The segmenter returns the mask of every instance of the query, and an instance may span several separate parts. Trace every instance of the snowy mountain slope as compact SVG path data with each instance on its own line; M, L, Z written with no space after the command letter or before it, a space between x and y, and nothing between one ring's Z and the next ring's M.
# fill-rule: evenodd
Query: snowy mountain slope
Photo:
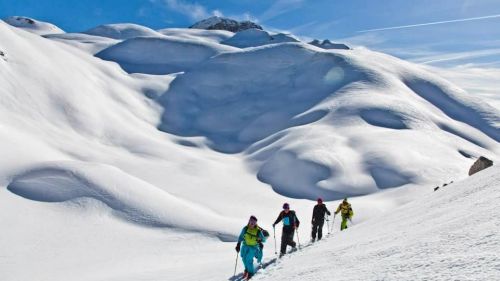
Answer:
M50 23L39 21L31 18L19 16L11 16L3 19L3 21L13 26L27 31L38 35L55 34L64 33L64 31L58 27Z
M157 37L162 35L157 32L149 28L140 25L128 23L120 23L118 24L111 24L101 25L83 32L85 34L105 37L122 40L127 39L138 37Z
M283 260L275 266L268 267L265 273L255 276L255 280L481 280L498 280L500 260L498 253L500 239L497 233L500 226L500 212L497 207L500 202L500 170L498 166L494 166L460 182L456 182L433 193L430 188L428 193L414 201L364 223L354 225L344 232L339 232L337 221L333 236Z
M163 37L141 37L129 39L108 48L96 54L96 56L105 60L114 61L118 63L125 70L130 73L166 74L185 71L193 68L210 57L222 52L235 50L234 48L213 43L207 42L202 43L198 40Z
M139 47L123 53L125 59L151 55L148 63L170 59L186 72L170 75L128 74L115 64L92 56L92 52L108 42L86 35L37 36L0 22L0 50L6 54L0 60L0 164L1 240L0 271L5 280L223 280L232 273L235 255L232 241L251 214L256 215L261 225L269 230L283 203L290 202L302 221L301 238L309 236L309 218L313 203L309 200L289 198L314 198L320 194L330 199L355 192L372 194L355 198L356 222L361 223L420 196L436 184L461 178L474 160L471 156L484 155L497 161L496 113L473 100L468 100L460 90L411 64L367 50L329 52L301 43L285 43L243 50L218 44L217 34L174 31L178 35L127 39L152 46L147 54ZM178 44L169 57L158 51L165 45L152 43L165 38ZM436 100L420 92L428 89L445 98ZM197 61L188 59L205 51L214 53ZM183 41L199 47L184 49ZM273 251L271 243L265 249L266 257ZM327 206L333 209L338 202L331 201ZM340 188L329 189L337 180ZM378 186L397 187L378 190ZM222 150L241 153L218 153ZM451 110L441 108L452 104Z
M184 136L204 136L209 140L208 145L216 150L228 153L246 152L260 180L273 186L274 191L289 197L313 199L320 195L330 199L337 199L346 195L363 195L385 188L414 183L422 184L434 182L442 176L463 174L470 160L465 155L477 157L483 154L496 158L500 136L498 111L467 96L463 91L415 66L388 56L366 50L326 51L303 43L284 43L223 54L213 57L174 80L169 90L159 101L165 109L159 128L167 132ZM391 149L397 145L405 149Z
M93 55L107 48L120 42L119 40L114 39L106 37L90 35L81 33L65 33L61 34L54 34L44 35L44 37L50 39L71 45L79 49L87 52Z
M206 41L214 43L219 43L230 38L235 34L231 32L223 30L210 30L196 29L174 28L168 28L164 29L161 29L157 31L164 35L172 37L196 40Z
M0 59L0 97L0 149L2 170L0 174L0 194L2 234L0 265L3 280L112 280L136 280L142 276L176 276L177 280L195 280L202 276L210 280L220 280L226 264L233 260L232 255L226 255L233 246L220 241L233 240L249 214L256 214L266 226L273 219L275 211L286 199L259 182L238 157L217 153L207 148L202 138L182 138L166 134L155 129L161 117L161 108L147 97L157 97L166 91L175 76L128 75L114 64L101 60L71 46L29 33L0 22L1 48L7 59ZM308 202L296 201L293 206L307 206ZM191 271L193 267L200 269L196 274ZM179 262L190 259L189 265Z
M298 42L299 40L290 35L280 33L278 34L272 35L266 31L259 29L254 28L241 31L234 34L234 36L222 42L223 44L241 48L253 47L271 44L290 42Z

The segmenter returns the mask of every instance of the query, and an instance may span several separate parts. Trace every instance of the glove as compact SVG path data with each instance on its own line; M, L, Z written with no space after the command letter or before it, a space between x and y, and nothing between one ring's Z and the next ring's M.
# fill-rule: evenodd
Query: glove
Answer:
M272 227L273 226L274 229L276 224L277 223L273 223Z
M240 252L240 244L242 243L238 242L235 248L236 251L239 252Z
M262 250L264 246L262 242L259 242L258 244L260 249Z

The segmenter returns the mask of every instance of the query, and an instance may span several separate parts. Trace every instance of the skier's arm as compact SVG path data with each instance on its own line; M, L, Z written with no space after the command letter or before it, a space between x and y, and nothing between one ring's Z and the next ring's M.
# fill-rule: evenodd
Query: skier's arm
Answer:
M335 214L339 213L341 209L341 205L340 204L335 212Z
M241 243L244 239L244 234L245 236L246 231L245 227L244 227L241 232L239 236L237 244L235 248L238 253L240 251L240 247Z
M300 222L297 216L296 215L295 211L294 214L293 214L295 218L295 225L298 229Z
M242 242L244 240L244 236L246 232L245 228L244 227L240 233L238 240L238 243Z
M330 215L331 215L330 211L327 209L326 205L324 205L324 208L327 214Z
M280 213L278 217L274 223L273 222L273 227L280 222L283 218L283 212L280 212Z

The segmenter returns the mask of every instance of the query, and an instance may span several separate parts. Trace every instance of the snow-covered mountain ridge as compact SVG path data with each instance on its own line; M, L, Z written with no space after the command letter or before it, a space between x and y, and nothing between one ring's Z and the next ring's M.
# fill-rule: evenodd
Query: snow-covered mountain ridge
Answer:
M421 196L436 184L462 179L476 156L483 155L498 162L500 117L498 111L422 67L367 49L328 50L285 36L250 30L242 33L188 29L164 29L156 31L132 24L117 24L102 26L86 33L39 34L28 28L16 28L0 21L0 49L4 54L0 60L0 146L2 171L0 175L0 202L4 211L0 216L5 228L0 248L9 250L0 258L0 272L6 272L5 280L158 280L160 275L167 280L222 280L234 259L233 241L250 214L256 215L261 225L268 229L284 201L290 202L302 220L301 237L309 237L308 219L313 199L322 195L332 209L338 198L355 195L356 222L361 223Z

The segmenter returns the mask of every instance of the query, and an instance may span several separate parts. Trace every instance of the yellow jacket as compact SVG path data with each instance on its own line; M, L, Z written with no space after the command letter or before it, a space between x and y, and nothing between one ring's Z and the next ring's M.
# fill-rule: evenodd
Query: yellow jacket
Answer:
M342 202L338 207L334 214L341 212L342 217L348 218L352 218L353 214L353 211L350 203L345 202Z

